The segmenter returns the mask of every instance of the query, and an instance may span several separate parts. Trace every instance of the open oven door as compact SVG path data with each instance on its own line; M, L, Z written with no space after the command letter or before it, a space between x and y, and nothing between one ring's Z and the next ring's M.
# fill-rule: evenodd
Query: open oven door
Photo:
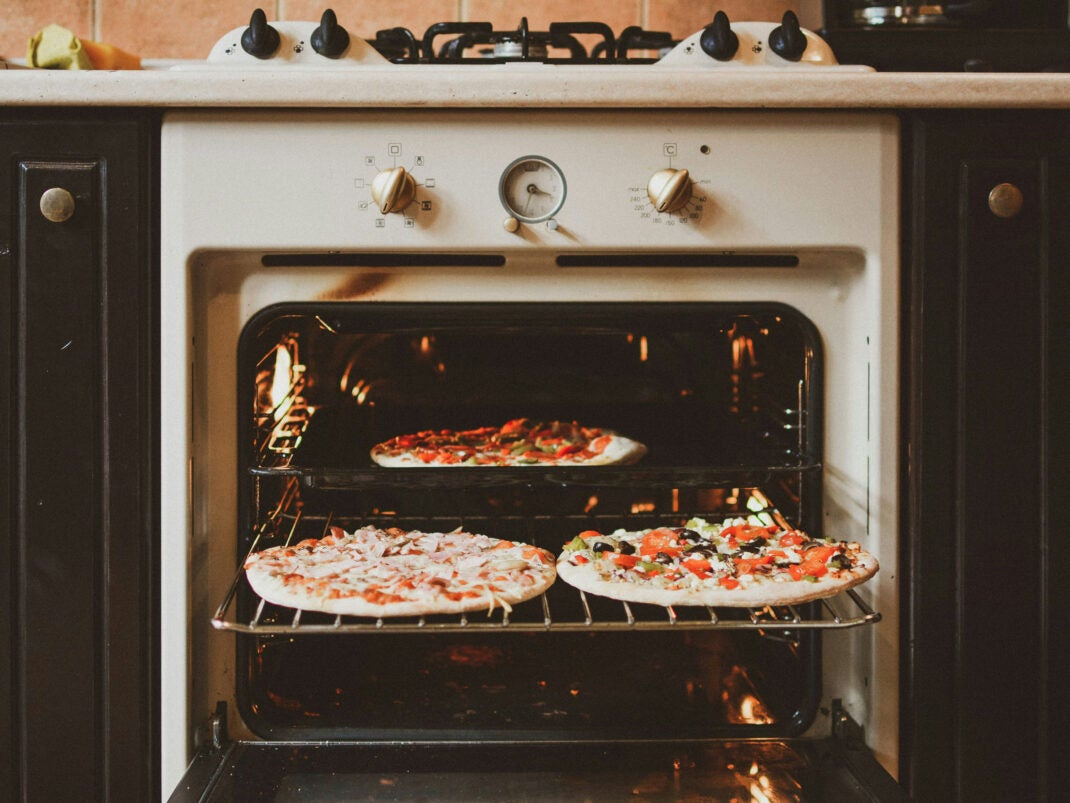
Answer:
M532 801L704 800L807 801L906 801L910 798L876 760L863 741L861 729L838 704L831 712L832 733L825 739L755 739L654 743L632 741L524 744L380 744L232 741L227 737L223 704L213 719L212 741L202 746L170 799L173 803L239 801L343 800Z

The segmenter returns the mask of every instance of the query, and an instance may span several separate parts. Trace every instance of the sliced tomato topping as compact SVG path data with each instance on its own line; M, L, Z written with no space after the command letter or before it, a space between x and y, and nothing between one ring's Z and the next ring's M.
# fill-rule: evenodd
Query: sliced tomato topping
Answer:
M770 555L766 555L758 558L750 559L736 558L734 562L737 570L737 574L750 574L754 572L756 566L772 564L774 558Z
M639 559L639 556L632 554L611 553L610 559L617 565L627 569L633 568L637 563Z
M640 545L639 554L645 557L655 556L659 551L671 556L676 557L682 554L682 549L676 545L677 534L673 531L668 529L657 529L651 531L644 536Z
M783 534L779 540L779 545L783 547L796 546L805 543L807 539L803 536L796 532L791 531Z
M719 584L724 587L728 589L735 589L740 585L739 581L731 577L725 576L719 579Z

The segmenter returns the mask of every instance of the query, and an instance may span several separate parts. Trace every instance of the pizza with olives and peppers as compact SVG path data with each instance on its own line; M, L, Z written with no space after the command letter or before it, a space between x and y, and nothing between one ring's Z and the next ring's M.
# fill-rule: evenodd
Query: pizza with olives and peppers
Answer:
M878 572L877 560L857 543L810 538L801 532L758 523L756 519L733 518L716 525L695 517L683 527L659 528L637 531L618 530L607 535L591 530L582 532L565 545L556 565L560 579L589 593L625 601L667 605L696 605L738 607L795 604L833 595L862 582Z
M385 467L470 466L590 466L634 463L648 451L643 444L609 430L583 426L575 422L554 421L544 422L520 417L500 426L489 426L467 430L428 430L392 438L373 447L370 454L374 462Z
M379 617L456 613L479 610L511 609L511 605L541 595L556 578L553 554L528 544L459 531L447 533L383 529L367 526L350 533L334 526L324 538L303 540L295 545L272 547L248 556L243 566L252 589L267 601L297 609L347 615Z

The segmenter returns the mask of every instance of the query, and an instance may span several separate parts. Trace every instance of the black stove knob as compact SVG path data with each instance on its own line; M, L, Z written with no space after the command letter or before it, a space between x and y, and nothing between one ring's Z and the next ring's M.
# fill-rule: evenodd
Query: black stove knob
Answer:
M730 61L735 55L739 46L739 38L731 29L728 16L722 11L718 11L711 24L704 29L700 37L700 46L706 54L719 61Z
M280 46L280 37L276 29L267 24L266 15L262 9L257 8L251 16L249 27L243 33L241 39L241 47L249 54L260 59L267 59L273 56Z
M772 30L769 35L769 45L775 53L786 60L799 61L807 47L807 39L801 28L796 14L789 9L784 15L781 24Z
M347 31L337 23L336 14L332 9L328 9L323 12L319 26L313 31L310 37L310 44L316 52L326 57L335 59L341 56L350 45L350 37Z

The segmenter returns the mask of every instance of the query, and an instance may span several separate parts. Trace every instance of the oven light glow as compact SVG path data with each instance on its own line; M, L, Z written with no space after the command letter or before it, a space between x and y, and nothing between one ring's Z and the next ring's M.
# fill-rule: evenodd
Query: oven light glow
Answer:
M430 336L425 335L421 339L419 349L421 355L428 356L431 354L432 348L431 344L432 340Z
M639 341L640 361L645 363L648 359L648 341L646 336L641 336Z
M741 721L747 724L771 724L774 720L768 714L759 699L753 695L747 694L742 697L739 704L739 717Z
M275 420L280 421L286 412L283 402L290 393L292 386L292 359L288 350L282 346L276 348L276 356L274 372L270 395Z
M584 513L589 513L597 506L599 501L597 496L593 495L590 496L584 509Z

